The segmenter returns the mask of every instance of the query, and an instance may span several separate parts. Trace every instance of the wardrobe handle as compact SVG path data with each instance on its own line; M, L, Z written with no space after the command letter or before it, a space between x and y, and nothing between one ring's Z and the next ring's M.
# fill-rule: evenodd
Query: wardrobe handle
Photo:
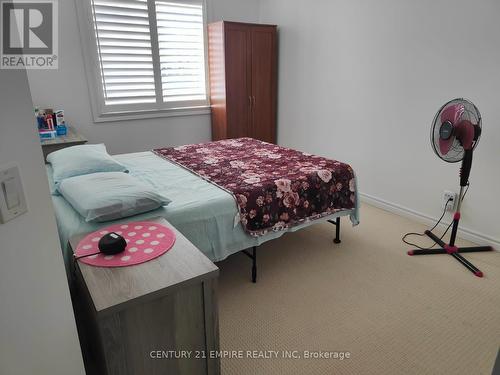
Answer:
M253 105L255 108L256 101L255 96L252 96L253 100Z
M250 108L252 105L252 96L248 96Z

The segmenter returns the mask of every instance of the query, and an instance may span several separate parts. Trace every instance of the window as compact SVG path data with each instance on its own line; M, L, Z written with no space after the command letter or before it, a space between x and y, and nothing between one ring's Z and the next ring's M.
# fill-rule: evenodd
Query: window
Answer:
M98 77L94 84L90 85L93 96L94 117L96 121L114 120L118 117L126 118L153 117L165 115L207 112L208 101L207 96L205 50L205 20L203 0L88 0L91 4L86 14L90 19L91 28L87 27L94 45L89 48L89 55L96 55L96 59L89 59L89 78Z

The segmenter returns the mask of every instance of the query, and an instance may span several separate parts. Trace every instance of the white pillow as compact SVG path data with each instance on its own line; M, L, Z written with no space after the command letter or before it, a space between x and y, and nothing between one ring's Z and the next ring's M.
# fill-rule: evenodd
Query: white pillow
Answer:
M66 148L51 153L47 156L47 160L51 165L53 172L53 179L56 187L66 178L99 172L128 172L127 168L112 158L108 153L104 144L91 144L89 145L79 145Z
M171 200L156 192L152 187L132 176L121 172L102 172L66 178L60 184L58 189L62 195L87 222L102 222L114 220L131 216L150 211L169 204Z

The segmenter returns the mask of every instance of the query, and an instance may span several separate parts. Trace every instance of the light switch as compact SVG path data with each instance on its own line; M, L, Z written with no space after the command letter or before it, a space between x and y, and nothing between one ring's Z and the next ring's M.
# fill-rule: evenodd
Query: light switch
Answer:
M4 166L0 166L0 224L9 221L26 212L27 212L27 206L20 175L19 168L15 165L12 164Z
M14 178L10 178L10 179L3 182L2 185L7 206L8 209L11 210L16 207L19 206L20 202L19 195L16 182Z

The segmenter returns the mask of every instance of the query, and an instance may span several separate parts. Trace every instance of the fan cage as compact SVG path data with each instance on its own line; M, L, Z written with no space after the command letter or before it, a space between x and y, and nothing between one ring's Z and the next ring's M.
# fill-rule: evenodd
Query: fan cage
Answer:
M444 109L451 105L461 104L465 108L461 118L463 120L467 120L476 125L482 128L482 121L480 113L477 107L469 100L462 98L457 98L445 103L437 112L432 123L430 137L432 147L437 156L448 163L455 163L461 161L464 156L464 149L460 142L455 138L449 152L445 155L442 154L439 147L441 120L440 122L441 115ZM479 135L478 139L473 142L473 150L477 145L481 135Z

